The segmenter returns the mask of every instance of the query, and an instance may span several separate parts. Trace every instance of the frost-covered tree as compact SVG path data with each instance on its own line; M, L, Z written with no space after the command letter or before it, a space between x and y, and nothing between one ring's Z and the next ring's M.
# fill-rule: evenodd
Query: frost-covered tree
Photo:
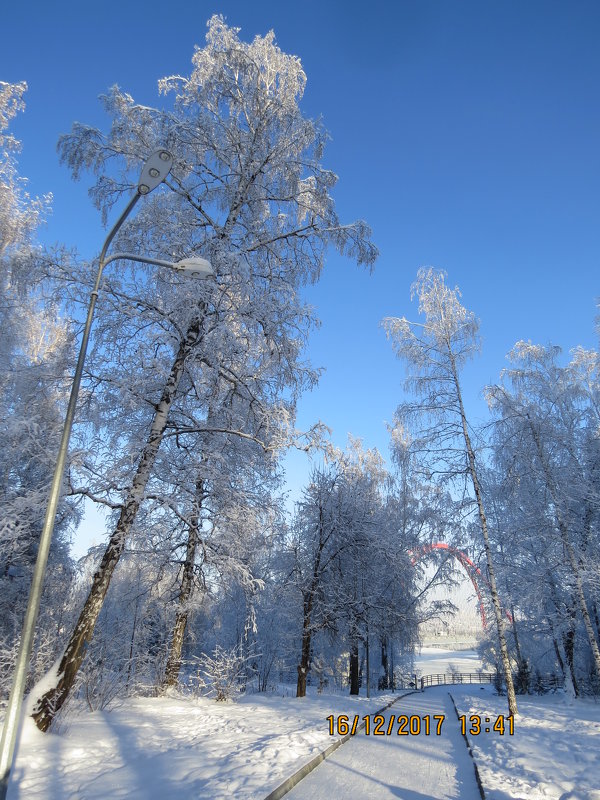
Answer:
M496 463L502 468L519 512L513 516L523 534L517 539L525 542L529 558L535 553L537 562L546 565L543 583L535 582L537 598L544 597L554 608L554 613L547 612L549 624L561 630L567 662L576 687L573 659L576 611L584 625L596 674L600 676L599 630L589 609L596 604L600 587L597 578L600 559L598 532L600 517L598 509L600 458L600 445L597 434L598 410L595 399L598 377L597 355L578 349L572 362L565 367L556 364L560 348L539 346L520 341L509 355L511 366L503 372L503 384L488 388L488 400L497 417L496 432ZM538 543L533 552L525 533L533 529Z
M146 551L141 554L134 546L125 551L116 570L84 662L77 678L75 695L91 710L106 708L125 695L154 692L164 673L166 656L169 574L159 554ZM71 598L76 609L87 594L102 553L102 547L94 547L78 562L78 575Z
M25 180L19 177L16 158L21 145L7 130L11 120L24 106L25 83L9 84L0 82L0 401L3 411L0 423L0 642L1 677L0 702L4 702L9 690L21 628L59 441L65 383L65 370L70 354L70 336L52 304L44 305L40 294L38 264L42 255L34 240L35 232L49 206L50 197L31 199L25 190ZM31 680L40 677L55 658L60 628L65 622L65 606L69 593L71 569L68 547L68 528L73 519L73 508L63 501L59 507L59 521L50 554L50 563L33 651Z
M313 320L312 311L300 302L298 288L319 278L328 245L370 267L376 255L366 223L340 223L330 193L338 178L320 164L326 135L320 125L302 116L299 106L306 80L299 59L280 52L272 32L247 44L217 15L209 21L206 46L195 51L191 76L165 78L158 87L169 99L164 109L141 106L115 86L104 101L113 122L109 135L78 124L60 143L60 152L76 178L88 167L100 175L91 193L104 215L132 185L131 170L157 146L170 148L175 160L165 191L153 194L122 232L118 243L126 252L140 252L172 260L196 254L211 260L216 280L194 284L167 273L124 269L107 279L105 308L99 308L96 345L91 364L98 402L109 414L95 421L106 432L109 418L119 423L119 432L101 450L108 462L89 465L101 491L114 497L121 511L87 599L60 663L56 685L40 699L33 718L44 731L70 691L111 579L144 498L162 443L174 420L190 436L222 432L218 414L225 405L232 411L230 434L253 440L268 453L289 442L297 393L316 380L316 372L301 360L301 352ZM78 276L65 274L63 278L77 290ZM207 414L215 394L214 418ZM124 166L117 177L113 165Z
M469 488L483 539L492 603L497 627L501 658L507 689L509 713L515 716L517 708L505 631L505 624L496 582L493 555L489 537L487 517L480 483L476 451L464 406L460 375L461 369L479 349L478 321L474 314L461 305L459 290L446 287L445 273L429 268L420 270L412 288L412 296L418 296L420 313L424 315L424 322L411 322L405 318L385 318L383 324L397 354L408 366L408 375L405 386L417 396L415 401L402 403L396 412L397 442L404 446L406 433L413 438L411 445L430 477L448 485L454 484L465 495Z
M329 603L329 592L334 580L334 561L338 553L345 545L343 530L345 519L345 509L339 488L341 477L336 471L323 468L314 468L310 480L297 507L290 540L291 554L291 573L293 584L298 590L301 602L301 646L300 659L297 669L297 697L304 697L306 693L306 683L310 667L313 636L317 631L334 627L337 617L337 609Z
M157 461L155 477L151 481L147 495L171 511L185 542L185 550L177 548L181 558L181 580L171 646L165 677L165 687L174 686L177 681L186 625L188 604L194 601L194 589L199 586L198 577L205 583L207 570L218 583L228 581L241 586L246 597L253 596L256 588L251 572L251 558L246 545L253 551L263 550L256 531L267 532L270 528L270 517L275 507L272 499L277 480L274 452L265 452L266 441L259 442L260 431L252 427L250 415L240 424L226 386L225 397L213 392L208 415L210 432L194 431L190 425L191 415L183 421L173 418ZM252 617L251 604L249 600L248 614Z
M359 442L350 438L349 448L336 459L341 473L346 510L345 519L340 521L344 545L334 559L334 580L329 590L330 599L337 607L337 625L347 644L350 655L349 663L350 694L359 694L359 662L361 647L364 651L369 679L370 646L383 636L395 634L410 618L411 599L410 592L414 571L411 565L406 541L399 538L399 531L391 512L393 507L387 495L392 484L377 450L363 450Z
M364 451L357 440L351 439L347 452L329 448L326 465L314 469L309 483L297 507L288 542L290 561L288 586L302 609L298 619L301 629L297 690L298 698L306 694L306 683L312 663L315 639L325 633L349 654L351 694L358 693L360 646L368 650L370 642L412 630L405 638L412 639L416 625L412 592L415 574L409 558L409 545L401 534L401 527L396 516L397 506L388 495L388 478L378 451Z
M15 260L15 253L22 249L27 253L29 249L32 234L40 223L51 202L51 196L32 199L25 190L26 180L18 175L16 156L20 149L20 142L7 132L10 122L25 106L23 97L28 85L24 82L11 84L0 81L0 258L4 255L9 248L13 250L12 257L13 265ZM2 278L6 282L6 272Z

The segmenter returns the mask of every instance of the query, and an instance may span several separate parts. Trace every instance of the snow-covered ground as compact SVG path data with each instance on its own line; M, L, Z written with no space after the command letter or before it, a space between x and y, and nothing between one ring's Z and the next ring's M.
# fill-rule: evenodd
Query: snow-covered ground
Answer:
M109 798L133 798L139 800L217 800L221 798L263 798L310 759L334 741L329 735L326 717L331 714L365 715L377 711L394 697L390 694L371 699L312 694L298 701L289 689L284 697L274 694L247 695L236 702L219 703L205 698L149 698L129 699L112 711L86 713L66 719L67 730L59 733L41 734L27 717L8 796L10 800L105 800Z
M600 703L593 700L571 700L561 693L535 697L517 697L519 713L514 722L514 735L482 732L474 736L467 733L485 790L486 800L552 800L600 800ZM450 688L460 714L474 715L495 720L498 715L508 715L506 698L496 696L491 685L477 691L471 687L457 686ZM489 727L482 721L482 728Z
M61 732L43 735L27 719L8 797L12 800L101 800L108 798L133 798L139 800L216 800L227 797L260 800L333 741L328 732L327 716L372 714L392 699L390 693L369 699L312 693L298 701L291 690L274 694L249 695L232 704L190 698L130 699L114 710L70 717ZM488 800L600 800L600 704L590 700L571 701L562 694L518 698L520 713L516 720L514 736L492 732L469 736ZM432 737L370 737L369 775L375 765L381 765L380 784L373 784L374 773L370 776L371 786L386 784L394 796L426 799L435 796L470 800L460 792L466 749L452 713L444 706L446 730L452 739L446 749ZM437 687L400 699L389 711L423 715L436 704L446 703L449 687L461 714L493 718L507 713L506 699L495 696L491 686ZM409 763L418 774L418 756L421 751L429 782L404 793L390 779L389 754L400 763ZM422 653L417 669L424 674L442 672L446 663L474 672L473 653ZM437 781L446 794L427 793L426 786L434 786L436 762L441 776L453 774L453 780ZM449 754L462 764L454 774L448 762ZM353 739L335 752L338 756L356 744ZM355 771L361 769L357 756Z

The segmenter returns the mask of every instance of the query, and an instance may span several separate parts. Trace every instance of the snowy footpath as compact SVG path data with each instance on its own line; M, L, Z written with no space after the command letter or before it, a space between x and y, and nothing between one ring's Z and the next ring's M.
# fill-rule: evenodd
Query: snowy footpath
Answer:
M472 762L449 696L450 691L460 713L467 717L467 734L488 800L600 800L600 704L592 699L571 700L562 693L517 698L520 712L514 723L514 732L493 730L493 721L507 714L506 698L496 696L492 685L439 686L402 697L387 709L376 736L374 714L397 696L387 693L372 698L317 694L311 686L308 697L296 700L292 687L280 687L276 693L242 696L237 702L219 703L204 698L176 697L126 699L113 710L67 716L58 731L44 735L27 718L7 800L107 800L113 798L140 800L261 800L339 738L329 734L328 717L370 718L370 734L358 731L286 795L286 799L369 800L428 800L439 798L480 800ZM473 655L423 650L416 672L424 674L474 666ZM408 717L408 734L398 736L399 716ZM480 732L470 733L472 716L481 718ZM439 736L436 729L440 714L444 716Z
M446 688L438 687L421 694L413 694L401 699L384 713L385 723L379 727L380 735L374 735L374 725L371 719L369 735L364 729L343 745L285 796L291 800L353 800L357 798L376 798L380 800L444 800L452 798L463 800L480 800L480 793L476 781L473 763L462 735L454 709Z

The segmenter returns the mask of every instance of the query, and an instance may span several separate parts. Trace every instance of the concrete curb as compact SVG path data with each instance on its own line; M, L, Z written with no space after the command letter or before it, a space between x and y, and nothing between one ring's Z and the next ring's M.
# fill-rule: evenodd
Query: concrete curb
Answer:
M482 800L486 800L485 792L483 786L480 776L476 761L475 760L471 746L465 731L462 735L466 743L468 751L473 763L476 780ZM447 692L452 702L459 724L460 722L458 710L454 699L450 692Z
M279 800L285 795L305 777L344 743L354 736L350 732L336 741L325 750L318 754L270 793L266 796L265 800ZM416 692L412 690L395 698L380 710L370 713L369 716L371 717L382 713L399 700ZM365 727L366 723L362 722L357 728L356 733L360 731Z

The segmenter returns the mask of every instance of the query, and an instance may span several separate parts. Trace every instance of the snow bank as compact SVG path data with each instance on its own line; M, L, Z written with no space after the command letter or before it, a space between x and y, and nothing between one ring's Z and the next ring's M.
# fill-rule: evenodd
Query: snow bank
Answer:
M476 736L467 733L485 790L486 800L559 800L600 800L600 704L591 700L569 700L562 693L537 697L517 697L519 713L514 722L514 735L483 732ZM507 699L495 695L491 686L484 690L457 686L450 689L460 714L488 717L494 720L500 715L507 715Z

